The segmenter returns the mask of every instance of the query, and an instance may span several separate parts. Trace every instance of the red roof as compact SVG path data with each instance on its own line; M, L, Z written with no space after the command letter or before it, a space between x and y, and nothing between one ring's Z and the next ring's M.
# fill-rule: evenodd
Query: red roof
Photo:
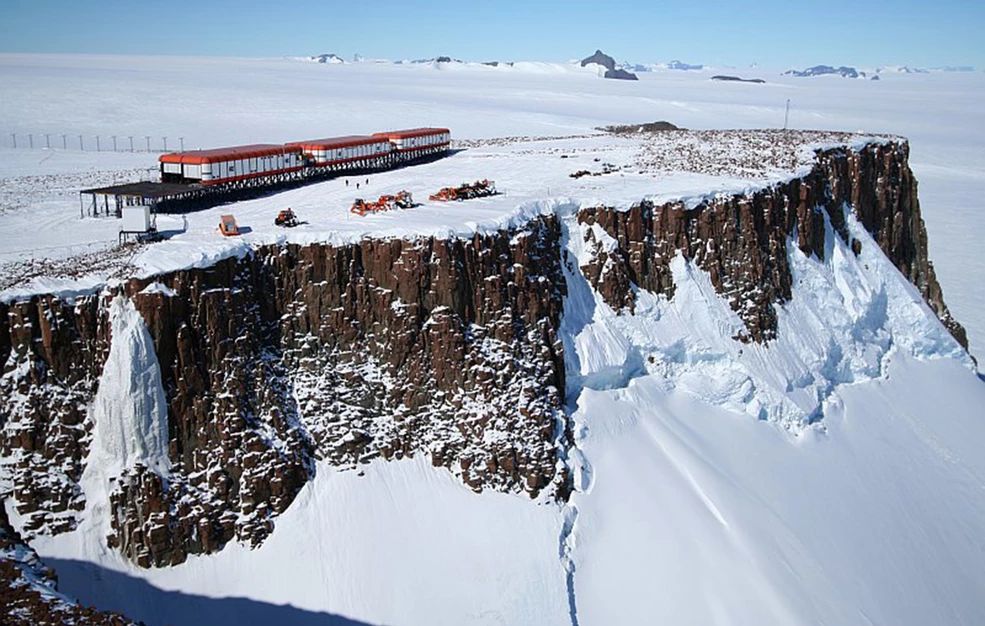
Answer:
M173 163L200 164L240 159L279 155L289 151L283 145L269 144L253 144L249 145L191 151L178 152L161 155L158 160L163 163Z
M348 136L329 138L298 141L285 144L285 146L292 147L298 147L309 150L316 149L332 149L380 142L380 138L376 136L356 135Z
M399 139L417 137L446 133L450 133L449 129L445 128L417 128L413 129L398 130L375 133L374 136L383 136L392 139Z

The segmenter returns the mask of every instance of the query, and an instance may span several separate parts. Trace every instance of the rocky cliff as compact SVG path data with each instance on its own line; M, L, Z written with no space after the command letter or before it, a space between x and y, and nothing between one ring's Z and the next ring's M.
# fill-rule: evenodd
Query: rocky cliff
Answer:
M827 224L858 254L862 243L851 239L845 226L846 210L852 211L902 274L909 279L959 343L967 349L966 332L948 311L927 250L927 236L917 197L917 183L908 165L908 144L890 142L853 150L841 148L818 151L815 167L805 176L746 195L721 196L690 209L679 203L653 204L645 201L625 211L604 207L582 209L577 218L582 224L599 226L603 232L587 231L595 251L594 260L581 269L612 308L632 310L635 302L631 284L672 298L674 291L669 262L679 253L708 272L713 284L747 325L739 340L765 341L774 338L778 327L774 304L790 300L792 283L786 246L792 241L806 254L824 259Z
M423 453L475 490L490 489L564 500L570 487L565 462L569 439L563 405L565 367L559 331L566 286L561 268L563 223L558 216L536 218L521 228L468 238L368 239L352 245L268 245L241 259L227 259L207 269L183 270L72 299L41 296L0 306L0 475L28 534L71 531L84 507L83 475L90 450L106 443L95 441L93 400L114 338L110 302L119 297L131 303L147 327L167 408L167 469L132 462L109 482L111 544L143 567L181 563L189 554L214 552L234 538L253 546L263 541L321 461L348 469L374 459L398 459ZM905 144L888 142L856 150L832 149L819 152L814 168L804 176L746 195L719 197L696 207L642 202L628 210L584 207L577 215L595 254L581 269L594 288L617 310L633 311L635 287L672 297L675 288L668 263L679 253L709 273L712 283L747 325L739 340L767 342L777 334L776 305L792 297L788 245L823 259L828 232L859 250L845 225L850 210L961 343L964 331L949 315L927 255L926 236Z
M167 401L170 470L165 476L139 463L127 468L112 488L111 544L143 566L180 563L188 553L212 552L234 537L256 545L271 531L273 517L284 511L315 470L314 459L326 459L336 466L352 466L375 459L427 454L434 465L447 467L471 488L563 495L567 483L559 456L565 435L560 408L564 386L561 347L556 335L564 292L558 256L559 222L553 217L532 222L522 229L464 240L365 240L355 246L263 247L244 260L229 259L207 269L182 271L148 281L134 281L100 294L63 302L48 296L3 306L0 356L6 364L1 381L4 460L18 511L26 516L25 530L56 533L72 529L84 504L79 483L92 436L87 416L111 339L108 302L121 295L129 299L143 318L153 342Z
M88 445L88 432L92 426L87 417L87 408L94 395L109 347L109 328L96 298L83 298L73 302L46 295L13 305L0 304L0 359L4 364L0 381L0 423L3 427L0 445L6 488L11 490L20 511L28 513L23 530L28 533L41 530L55 533L74 529L77 515L84 508L84 498L79 486Z

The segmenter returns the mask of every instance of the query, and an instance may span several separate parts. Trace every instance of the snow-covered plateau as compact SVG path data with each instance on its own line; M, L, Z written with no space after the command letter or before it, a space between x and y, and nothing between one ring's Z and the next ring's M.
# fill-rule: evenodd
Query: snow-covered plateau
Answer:
M331 136L417 126L449 127L456 149L443 159L361 177L342 177L192 213L157 216L164 242L118 248L116 219L80 217L78 189L154 176L156 153L0 147L0 489L13 531L0 531L1 552L45 598L91 605L151 624L978 624L985 623L985 385L972 356L985 350L981 191L985 180L985 77L980 73L883 73L879 81L789 77L757 68L763 84L711 81L720 68L641 71L638 81L610 81L572 63L311 63L295 60L0 55L0 133L101 136L181 137L188 148ZM420 206L360 217L348 211L353 199L410 190ZM500 195L457 203L427 201L441 187L484 178L494 180ZM687 131L605 132L599 127L667 119ZM58 574L58 595L45 586L35 560L13 530ZM223 239L214 228L222 213L235 213L244 236ZM286 231L271 222L288 206L306 223ZM792 129L779 131L788 99Z

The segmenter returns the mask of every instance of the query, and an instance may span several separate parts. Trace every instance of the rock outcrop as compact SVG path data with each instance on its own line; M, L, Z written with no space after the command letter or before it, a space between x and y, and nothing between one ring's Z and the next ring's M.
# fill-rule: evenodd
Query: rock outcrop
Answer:
M791 275L787 259L787 241L793 236L802 252L824 258L826 219L844 241L858 251L859 241L850 239L845 224L844 207L849 206L888 257L915 286L958 342L967 347L966 332L949 313L927 251L927 236L917 197L917 184L908 165L908 144L890 142L870 145L858 151L839 148L818 152L816 165L808 175L746 195L720 197L690 209L677 202L657 205L643 201L627 212L605 207L583 209L579 214L580 223L600 226L611 241L603 242L589 230L596 252L594 260L581 269L612 308L632 310L635 298L630 284L672 297L674 289L669 263L678 252L709 273L712 283L746 324L746 331L737 338L747 341L767 341L775 337L778 323L774 306L791 298Z
M326 53L307 57L312 61L324 64L344 64L346 60L334 53Z
M609 79L632 80L639 80L636 75L624 69L616 67L615 59L605 54L601 50L597 50L594 54L580 61L581 67L585 67L590 64L596 64L602 66L605 70L603 77Z
M709 79L724 82L740 82L758 84L763 84L767 81L763 79L757 78L748 79L732 75L715 75Z

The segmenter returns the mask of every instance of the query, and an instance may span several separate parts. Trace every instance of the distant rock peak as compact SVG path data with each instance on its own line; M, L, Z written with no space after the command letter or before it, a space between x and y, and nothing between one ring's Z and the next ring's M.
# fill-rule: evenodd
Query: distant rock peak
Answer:
M319 63L328 64L343 64L347 62L344 59L335 53L327 53L309 57L309 60Z
M672 60L665 65L666 69L687 71L694 70L701 70L705 67L701 64L690 64L682 62L678 60Z
M853 67L845 66L836 67L825 65L818 65L802 70L788 70L782 74L797 77L810 77L828 75L837 75L846 78L866 78L866 72L860 71Z
M606 70L602 77L609 79L632 80L638 80L637 76L631 72L617 67L614 59L597 49L594 54L580 61L580 66L585 67L591 64L596 64L605 68Z

